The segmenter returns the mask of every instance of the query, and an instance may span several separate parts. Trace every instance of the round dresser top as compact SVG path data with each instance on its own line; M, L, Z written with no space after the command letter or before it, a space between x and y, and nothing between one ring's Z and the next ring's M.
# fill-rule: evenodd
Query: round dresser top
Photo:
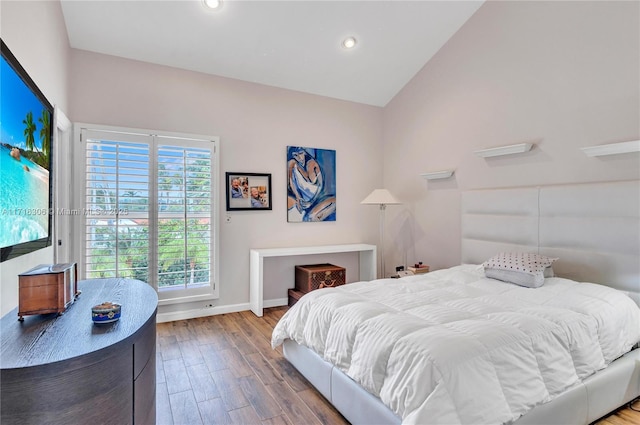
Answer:
M97 352L108 347L113 347L128 340L150 320L155 320L158 302L157 292L150 285L138 280L120 278L87 280L78 282L78 289L82 292L62 315L51 314L24 316L24 321L18 321L17 308L5 315L0 321L1 348L0 353L0 369L26 368L63 361ZM100 324L94 324L92 320L91 307L108 301L122 305L122 317L116 322Z

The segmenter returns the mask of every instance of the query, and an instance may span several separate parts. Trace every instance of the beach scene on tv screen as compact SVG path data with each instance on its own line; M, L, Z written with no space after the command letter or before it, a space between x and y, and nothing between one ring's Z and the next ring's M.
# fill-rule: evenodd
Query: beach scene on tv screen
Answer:
M1 248L48 237L49 210L49 169L51 150L51 113L33 93L2 56L0 72L0 92L1 96L0 111L0 246Z

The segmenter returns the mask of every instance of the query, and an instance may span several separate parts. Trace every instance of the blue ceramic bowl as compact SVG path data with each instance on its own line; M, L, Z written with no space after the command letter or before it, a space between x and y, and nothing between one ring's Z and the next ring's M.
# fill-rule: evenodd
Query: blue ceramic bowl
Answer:
M115 322L120 318L121 314L121 305L109 302L105 302L103 303L92 307L92 319L94 323L98 324Z

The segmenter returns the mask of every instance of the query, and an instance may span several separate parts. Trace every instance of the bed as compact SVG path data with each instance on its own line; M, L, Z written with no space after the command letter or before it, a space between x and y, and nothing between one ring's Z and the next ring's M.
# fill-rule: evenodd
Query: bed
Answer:
M638 181L619 182L472 191L462 193L462 265L421 276L350 284L346 287L312 292L287 313L273 331L273 345L283 343L285 356L351 423L530 423L587 424L640 395L640 350L635 349L640 338L639 298L640 272L640 186ZM527 288L486 277L481 264L499 252L527 253L559 259L552 264L556 276L546 278L540 288ZM299 316L303 324L295 324L294 317Z

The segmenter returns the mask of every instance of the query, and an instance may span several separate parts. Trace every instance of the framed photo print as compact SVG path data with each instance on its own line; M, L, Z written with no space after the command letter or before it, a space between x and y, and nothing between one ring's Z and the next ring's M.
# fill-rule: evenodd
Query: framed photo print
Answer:
M271 174L248 173L238 172L226 172L226 199L227 211L249 210L272 210L271 181Z

